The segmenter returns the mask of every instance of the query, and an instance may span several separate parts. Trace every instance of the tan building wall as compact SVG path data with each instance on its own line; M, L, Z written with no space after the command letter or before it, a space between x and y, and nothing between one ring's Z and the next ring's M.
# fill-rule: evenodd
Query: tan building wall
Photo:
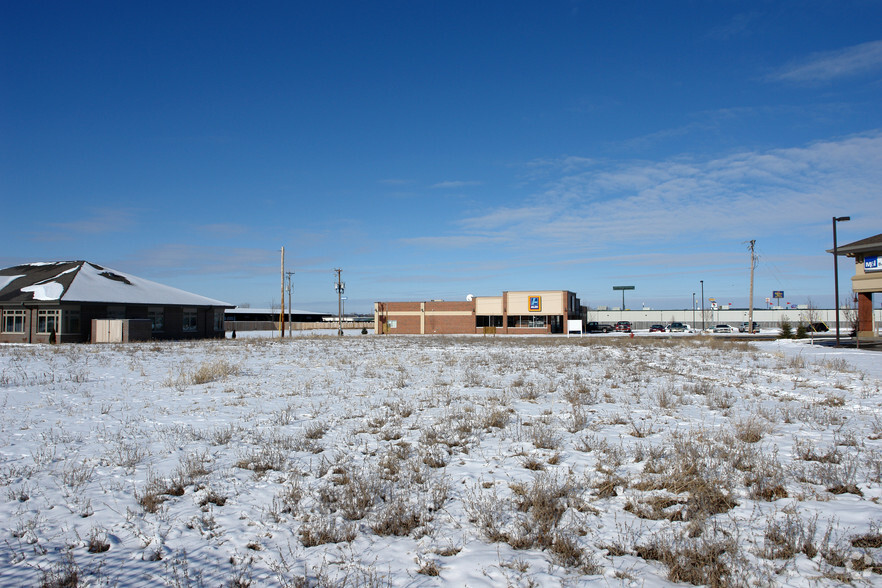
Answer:
M858 293L862 292L867 293L871 293L882 292L882 271L866 272L864 268L864 256L855 256L855 274L852 278L852 288L854 292Z
M855 263L855 275L851 278L853 291L857 294L858 302L858 338L865 340L875 339L877 326L874 320L873 311L873 294L882 292L882 271L865 271L864 263L865 255L854 255ZM882 250L871 254L882 256Z
M501 316L503 313L503 296L496 296L488 297L482 296L475 298L476 310L476 315L490 316L497 315Z
M579 318L581 310L575 294L567 291L519 291L505 293L501 296L477 297L467 301L383 302L375 302L375 334L458 334L489 333L530 334L561 332L568 318ZM546 318L545 323L535 327L529 317Z
M506 298L507 314L511 315L515 314L520 315L536 314L543 315L562 315L566 309L566 304L567 292L563 291L526 291L522 292L505 292ZM529 304L530 298L539 297L540 306L540 310L531 310Z

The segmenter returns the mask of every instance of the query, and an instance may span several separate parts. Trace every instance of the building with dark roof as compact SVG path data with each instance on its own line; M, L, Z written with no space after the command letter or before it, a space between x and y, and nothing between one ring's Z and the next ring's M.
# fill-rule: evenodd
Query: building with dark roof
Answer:
M150 339L224 338L224 310L233 305L154 282L84 261L65 261L18 265L0 270L0 342L29 343L51 342L81 342L94 340L95 321L125 321L123 328L139 334L130 338Z

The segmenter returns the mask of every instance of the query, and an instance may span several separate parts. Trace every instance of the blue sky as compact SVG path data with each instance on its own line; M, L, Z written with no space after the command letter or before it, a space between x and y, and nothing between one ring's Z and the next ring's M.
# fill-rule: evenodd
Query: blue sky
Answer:
M706 297L746 306L749 288L748 240L757 240L756 304L781 289L787 302L832 305L832 216L852 217L837 227L840 244L882 233L882 3L866 1L512 2L408 2L6 2L0 5L0 191L3 201L0 266L32 261L83 259L237 304L267 306L279 300L279 249L284 245L297 308L336 311L333 268L343 268L348 310L369 311L374 300L460 299L510 290L570 289L590 306L620 304L614 285L635 285L627 300L629 307L688 308L703 279ZM843 293L850 291L845 263Z

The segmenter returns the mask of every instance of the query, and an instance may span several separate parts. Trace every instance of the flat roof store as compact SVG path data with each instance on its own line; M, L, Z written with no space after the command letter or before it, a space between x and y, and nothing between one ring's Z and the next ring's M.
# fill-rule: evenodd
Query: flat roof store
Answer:
M465 301L376 302L374 306L375 334L544 334L563 333L568 319L582 319L580 301L573 292L557 290L503 292L501 296L471 296Z

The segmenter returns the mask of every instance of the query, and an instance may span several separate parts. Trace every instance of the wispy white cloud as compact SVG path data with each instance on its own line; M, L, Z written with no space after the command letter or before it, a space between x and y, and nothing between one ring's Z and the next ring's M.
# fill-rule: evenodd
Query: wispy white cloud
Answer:
M54 232L85 234L97 234L122 231L128 229L134 224L136 211L131 209L96 208L90 211L89 216L83 218L56 223L49 223Z
M278 271L279 256L277 252L259 248L215 247L178 243L180 244L166 244L150 249L142 250L125 260L126 265L131 265L148 274L164 276L209 274L214 275L249 276L262 275Z
M575 173L564 173L524 203L486 210L460 219L451 234L409 240L408 244L439 248L493 243L503 256L526 250L553 248L574 255L607 251L618 246L644 245L649 247L700 240L712 243L722 240L742 240L763 235L800 235L837 211L876 211L879 187L882 183L882 133L875 132L788 149L741 152L718 158L683 157L656 162L634 161L601 165Z
M569 173L590 167L598 163L596 159L574 156L563 156L556 158L538 158L527 163L526 167L531 170L558 171Z
M803 61L793 63L783 67L769 76L772 80L791 82L825 82L838 78L860 74L882 68L882 40L861 44L834 51L813 54Z
M399 242L405 245L424 247L439 249L450 249L454 248L458 249L489 245L495 243L501 243L507 241L506 237L502 236L458 235L451 236L434 236L407 238L403 238Z
M250 227L243 225L232 223L216 223L214 224L203 225L197 228L200 231L208 234L228 237L241 235L251 231Z
M751 31L751 26L761 15L757 12L750 12L746 13L741 13L734 16L726 23L708 30L707 37L716 40L728 40L737 37L749 35Z
M469 187L482 185L482 182L478 181L444 181L429 186L434 189L457 189L465 187Z
M627 149L644 149L654 144L674 138L682 137L698 131L704 131L713 130L717 126L716 121L710 120L693 122L673 128L663 129L636 137L620 142L621 146Z

